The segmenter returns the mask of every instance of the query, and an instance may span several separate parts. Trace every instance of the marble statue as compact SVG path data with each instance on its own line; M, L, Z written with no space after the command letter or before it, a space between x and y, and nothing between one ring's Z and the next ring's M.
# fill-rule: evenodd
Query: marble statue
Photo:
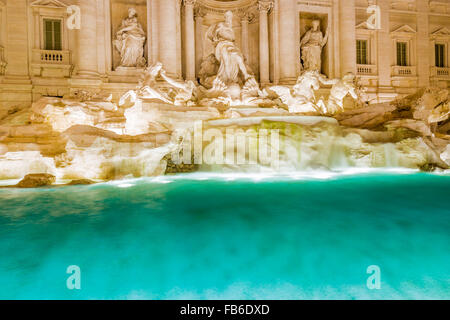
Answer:
M194 103L195 97L197 93L197 86L191 81L179 82L169 77L163 67L162 63L156 62L155 64L145 69L142 76L137 89L129 91L121 97L119 105L124 105L129 98L131 102L135 102L139 99L154 100L164 103L171 104L178 106L185 106ZM158 89L157 81L157 77L161 77L169 86L168 93Z
M144 57L144 44L146 40L146 35L141 25L137 19L137 14L135 8L129 8L128 13L128 17L123 20L121 25L116 34L116 40L113 41L115 47L121 55L120 67L144 67L146 64L146 60Z
M285 105L287 105L290 113L312 113L320 115L327 113L327 109L321 101L322 100L316 101L315 91L320 89L320 83L329 84L327 79L316 71L305 71L298 77L297 81L292 90L287 87L281 86L275 86L268 89L267 91L276 93Z
M274 93L286 106L287 104L290 113L313 113L319 115L333 115L344 110L344 98L349 95L358 102L360 99L356 91L356 79L354 75L350 73L344 76L343 79L328 79L323 75L316 71L305 71L298 77L297 82L291 91L288 87L280 86L269 87L266 91L272 97ZM315 91L320 90L320 84L327 85L332 85L329 98L326 102L323 98L316 99Z
M193 81L189 81L179 82L171 78L166 75L166 72L163 68L160 72L161 78L166 81L166 83L170 85L169 97L172 97L173 104L177 106L185 106L194 105L195 103L197 88Z
M328 80L325 84L333 84L330 94L326 108L326 114L334 114L344 110L344 98L349 94L353 99L358 100L359 98L356 92L355 75L350 72L341 79Z
M323 47L327 44L329 35L329 27L324 37L324 35L320 29L320 20L314 20L312 23L312 28L308 30L301 40L300 44L301 50L301 58L303 62L303 69L306 71L316 71L321 73L322 60L321 57Z
M138 95L146 99L151 99L160 100L166 103L172 103L172 102L166 93L156 89L157 80L156 79L160 74L163 68L162 63L158 62L147 68L146 68L139 83L139 86L137 91Z
M219 70L219 66L220 66L216 58L215 59L215 54L211 54L204 58L203 60L200 67L199 74L199 83L203 86L208 89L210 89L213 87L213 83Z
M211 26L207 33L207 38L214 44L214 56L218 63L219 68L218 69L217 74L212 83L212 91L225 91L231 87L240 86L245 86L254 88L258 86L254 76L246 65L244 57L240 50L235 43L235 34L232 27L233 13L229 11L225 13L225 22L221 22Z

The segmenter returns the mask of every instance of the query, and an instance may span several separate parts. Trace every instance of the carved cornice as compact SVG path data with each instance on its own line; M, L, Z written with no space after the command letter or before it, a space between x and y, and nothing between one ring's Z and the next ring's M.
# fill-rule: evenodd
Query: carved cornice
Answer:
M331 0L309 0L299 0L297 4L309 6L326 7L332 7L333 5L333 1Z
M227 11L231 11L238 16L242 12L250 11L256 7L258 0L243 0L227 1L205 0L197 0L197 5L201 7L206 13L218 14L223 15Z

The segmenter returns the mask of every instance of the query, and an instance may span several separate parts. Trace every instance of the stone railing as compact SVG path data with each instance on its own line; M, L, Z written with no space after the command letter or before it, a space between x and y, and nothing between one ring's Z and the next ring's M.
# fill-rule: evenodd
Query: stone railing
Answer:
M441 78L450 78L450 68L446 67L431 67L431 75L432 77Z
M375 65L357 65L357 74L360 75L376 75L377 73L377 66Z
M4 54L4 48L0 46L0 75L4 75L6 70L6 65L7 65L5 61Z
M33 50L33 62L36 63L41 62L39 63L48 64L46 63L53 64L70 64L70 51L45 50Z
M392 76L401 77L407 77L416 76L417 70L415 66L393 66L392 69Z
M69 77L73 68L71 64L71 51L44 50L34 49L32 56L32 76L53 77Z

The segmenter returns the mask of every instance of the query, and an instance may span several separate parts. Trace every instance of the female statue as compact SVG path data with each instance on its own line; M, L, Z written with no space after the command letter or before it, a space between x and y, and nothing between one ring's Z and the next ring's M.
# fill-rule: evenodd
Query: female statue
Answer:
M329 32L328 29L324 37L320 29L320 21L315 19L312 23L312 27L304 36L301 40L300 46L302 53L303 66L305 71L316 71L321 73L321 56L323 47L325 46L328 40Z
M116 35L116 40L114 40L114 44L117 50L119 51L121 58L120 66L125 67L144 67L146 64L146 60L144 57L144 45L146 38L145 33L141 25L137 19L137 14L135 8L129 8L128 13L128 17L124 19Z

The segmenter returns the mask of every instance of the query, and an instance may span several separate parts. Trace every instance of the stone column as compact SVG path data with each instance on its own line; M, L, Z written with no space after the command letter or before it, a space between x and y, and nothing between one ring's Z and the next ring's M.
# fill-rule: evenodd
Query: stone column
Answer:
M195 37L194 14L194 10L195 0L184 0L185 10L185 50L186 72L186 80L195 81L196 67Z
M106 48L107 48L106 44L105 31L106 27L105 18L106 12L105 3L103 0L99 0L97 4L96 17L96 27L97 35L96 39L97 49L97 72L102 76L106 76Z
M180 19L177 8L177 0L164 0L159 2L159 58L164 67L167 72L167 75L174 78L179 78L180 76L178 72L178 55L177 51L178 45L177 20Z
M430 48L429 27L429 6L427 1L417 1L417 58L418 64L417 62L418 87L424 87L430 85L430 66L430 52L434 52L434 48Z
M259 51L260 67L259 65L260 73L260 84L268 84L270 81L270 72L269 49L269 45L268 22L268 13L273 5L272 1L260 0L258 4L259 14Z
M241 50L243 55L248 63L249 57L249 46L248 31L250 18L250 14L246 11L240 14L241 22Z
M0 46L2 46L4 38L3 40L3 27L4 29L3 22L3 9L4 11L3 7L4 5L0 0Z
M297 76L297 70L300 63L299 43L297 25L298 14L297 11L297 2L295 1L282 0L278 2L279 4L279 14L278 18L279 28L279 41L280 73L280 83L285 84L295 83Z
M15 0L11 1L7 1L1 11L6 10L6 37L3 41L2 45L7 49L4 54L7 65L5 73L5 77L0 85L0 104L1 108L8 108L15 105L29 105L32 100L32 86L29 74L29 40L28 25L27 21L29 4L27 0ZM3 32L3 25L0 25L0 32Z
M152 44L153 44L152 23L152 0L148 0L146 1L147 13L146 17L147 21L147 63L149 66L153 64L153 49Z
M159 21L160 17L159 12L159 1L157 1L151 0L150 5L151 3L151 18L152 19L148 20L148 24L151 25L151 30L152 48L151 53L152 59L152 63L155 63L160 61L159 54L159 41L160 37L159 30Z
M34 32L34 49L40 49L40 28L39 13L37 10L33 10L33 14ZM1 16L0 18L1 20Z
M195 9L195 45L196 67L196 72L197 76L198 76L203 58L204 53L203 50L203 18L205 14L201 7L199 6L198 5Z
M381 29L377 31L378 33L378 65L379 83L379 87L382 88L389 89L391 86L391 66L392 60L391 53L392 41L390 35L390 29L389 24L390 18L389 14L390 6L390 0L379 0L378 4L380 8L381 22Z
M340 40L340 63L341 77L350 72L356 75L356 34L355 29L356 23L355 0L347 0L343 1L339 1L339 14L340 28L339 32Z
M81 10L81 28L78 32L78 59L77 63L78 71L77 75L81 77L92 78L97 78L98 76L97 45L96 47L97 39L97 0L83 1L85 0L79 0L78 4Z
M7 36L5 44L8 66L6 70L6 75L13 77L23 77L28 79L29 72L28 55L28 35L27 14L28 4L26 0L10 1L6 2L7 22Z

